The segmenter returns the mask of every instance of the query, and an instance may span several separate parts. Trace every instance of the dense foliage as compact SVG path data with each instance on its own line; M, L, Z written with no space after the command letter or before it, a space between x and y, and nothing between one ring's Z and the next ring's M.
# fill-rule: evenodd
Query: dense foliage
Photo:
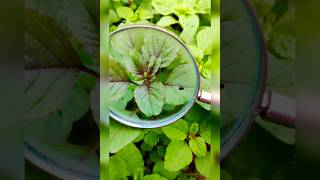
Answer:
M110 120L109 148L110 156L109 166L111 179L125 179L129 178L138 179L202 179L210 176L213 171L211 164L211 117L210 106L197 102L188 114L178 121L172 124L161 128L153 129L136 129L124 126L111 119ZM203 89L211 89L213 63L218 64L220 62L214 62L213 58L212 49L214 45L210 15L210 1L206 0L169 0L165 1L161 0L137 0L133 1L119 0L112 0L110 3L109 32L133 24L145 24L161 26L181 38L191 51L196 60L200 70ZM172 96L165 98L166 103L184 103L185 99L181 97ZM174 67L180 71L188 67ZM215 72L219 73L219 66L215 66Z

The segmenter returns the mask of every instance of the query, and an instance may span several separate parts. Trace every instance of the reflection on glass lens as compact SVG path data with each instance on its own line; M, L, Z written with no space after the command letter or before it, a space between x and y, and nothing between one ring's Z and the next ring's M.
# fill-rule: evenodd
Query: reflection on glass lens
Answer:
M119 118L129 121L163 121L184 112L193 103L198 91L198 74L196 65L191 55L182 43L170 34L162 30L150 27L140 27L136 26L119 30L110 35L109 80L109 90L110 110Z

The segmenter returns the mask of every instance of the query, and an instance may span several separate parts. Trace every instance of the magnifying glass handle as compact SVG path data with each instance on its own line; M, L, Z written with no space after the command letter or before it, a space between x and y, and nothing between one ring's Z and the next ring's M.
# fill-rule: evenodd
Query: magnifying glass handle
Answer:
M200 90L198 94L198 99L201 103L202 102L213 105L214 106L219 106L220 104L220 93L216 92L212 92L202 91Z
M278 94L273 91L269 90L267 90L264 95L263 100L261 106L262 110L261 114L260 114L263 119L282 125L293 128L295 127L295 117L296 113L295 108L295 100L292 98Z

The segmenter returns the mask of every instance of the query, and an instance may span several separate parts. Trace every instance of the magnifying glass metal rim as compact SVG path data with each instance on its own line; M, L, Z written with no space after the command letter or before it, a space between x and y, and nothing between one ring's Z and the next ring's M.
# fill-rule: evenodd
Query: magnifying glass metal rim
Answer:
M72 170L66 167L46 156L38 151L32 147L29 143L25 142L25 149L24 151L26 159L30 161L30 163L50 174L58 178L65 179L84 180L82 179L94 180L99 179L99 174L96 175L92 174L88 174L82 173L78 171Z
M242 0L243 4L245 7L252 22L253 22L252 27L255 32L258 39L256 40L258 44L256 44L260 47L259 51L261 51L260 57L261 63L260 69L259 80L257 83L257 88L255 98L252 98L252 101L246 117L242 119L240 123L235 127L233 131L227 139L229 139L225 143L221 143L220 160L222 161L248 133L252 126L254 122L254 118L259 114L259 108L262 102L264 93L265 93L266 87L268 68L268 62L267 53L264 36L261 28L258 22L258 18L252 6L248 0Z
M140 128L150 129L151 128L157 128L165 126L175 122L184 116L192 107L198 98L199 97L200 85L200 73L195 59L191 52L191 50L186 46L182 40L178 38L175 34L161 27L154 25L139 24L135 24L133 25L129 25L125 27L118 29L114 31L109 34L109 40L112 35L113 35L122 31L135 28L144 28L156 30L171 36L173 39L177 40L177 41L188 53L193 63L195 72L197 76L197 81L195 89L195 94L194 92L193 96L185 106L178 112L172 118L171 116L163 119L159 121L160 120L152 121L143 120L135 121L131 121L130 119L126 119L123 117L121 117L116 113L110 109L109 114L113 119L123 124L131 127Z

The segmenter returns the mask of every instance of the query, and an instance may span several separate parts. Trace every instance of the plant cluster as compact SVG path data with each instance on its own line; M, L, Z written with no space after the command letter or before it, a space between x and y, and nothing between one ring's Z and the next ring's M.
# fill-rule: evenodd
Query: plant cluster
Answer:
M188 114L178 121L170 125L161 128L145 130L132 128L122 125L111 119L110 124L109 145L110 159L109 163L110 171L110 179L169 179L204 179L213 173L211 154L211 131L212 123L210 106L198 102L193 106ZM175 34L188 46L196 60L201 74L201 89L211 89L212 74L219 73L219 62L213 58L214 54L211 50L215 45L213 40L215 36L212 32L210 20L210 0L137 0L133 1L121 0L112 0L110 4L109 17L110 22L109 27L109 32L134 24L158 25ZM117 44L116 38L110 37L110 83L115 82L113 72L124 75L126 84L121 93L121 97L116 97L116 93L111 96L126 102L120 106L116 102L111 107L126 109L126 104L134 99L140 110L147 116L157 115L160 111L144 110L138 104L145 104L144 98L136 97L138 90L152 85L162 83L164 87L163 110L170 109L168 105L178 106L185 103L191 92L185 96L188 87L194 88L194 82L190 82L194 74L189 73L194 71L183 55L180 50L174 50L178 53L171 53L172 57L161 59L159 63L163 60L168 63L162 68L155 66L157 71L145 71L144 67L148 67L148 64L154 65L153 61L155 54L149 55L144 44L155 44L147 47L156 47L154 52L160 52L159 44L163 43L165 38L155 34L151 38L143 35L137 48L132 48L137 46L133 44L129 50L123 47L125 43ZM141 55L148 54L148 61L132 71L128 63L120 60L126 59L130 63L135 62L136 52ZM180 46L170 42L163 52ZM179 84L175 88L167 86L176 82L188 84ZM122 37L124 43L130 36L130 32ZM135 33L135 37L139 38L139 33ZM120 53L124 50L129 53ZM122 69L114 72L113 69Z
M135 28L135 29L121 31L110 37L111 42L110 47L111 57L109 61L109 96L112 103L111 108L126 114L131 111L130 115L133 116L136 114L141 118L145 119L151 117L155 118L156 116L173 113L179 110L178 107L188 102L192 98L195 91L196 83L196 74L192 60L187 51L174 39L169 35L154 29Z

